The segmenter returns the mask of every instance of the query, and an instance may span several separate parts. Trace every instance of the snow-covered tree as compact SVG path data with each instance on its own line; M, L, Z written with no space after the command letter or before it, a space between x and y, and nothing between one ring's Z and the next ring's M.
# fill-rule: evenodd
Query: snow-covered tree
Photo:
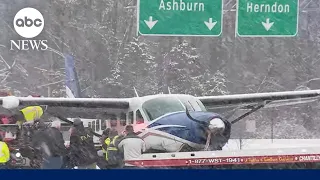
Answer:
M183 41L182 43L177 46L172 47L172 48L164 60L167 64L166 68L164 72L164 76L165 84L167 84L173 92L178 93L184 93L189 94L198 95L202 93L205 87L204 80L205 82L205 76L207 72L208 74L208 69L201 64L201 59L199 54L196 48L192 47L187 41Z
M139 41L139 38L133 38L133 40L124 45L124 50L119 56L119 60L115 64L112 70L112 76L105 79L105 83L118 87L120 89L120 94L125 96L129 96L133 94L133 86L142 94L147 94L154 91L157 83L157 79L156 72L157 65L154 60L154 56L151 54L150 50L149 45L142 41Z

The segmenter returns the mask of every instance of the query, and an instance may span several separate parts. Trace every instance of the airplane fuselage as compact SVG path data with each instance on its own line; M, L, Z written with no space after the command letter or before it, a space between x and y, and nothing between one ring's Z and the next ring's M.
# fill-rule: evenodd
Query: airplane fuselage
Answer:
M107 127L117 129L120 134L124 129L125 125L132 124L139 136L145 140L148 149L169 152L177 152L187 145L194 150L200 150L204 148L206 143L207 133L205 129L197 123L189 119L185 114L187 108L191 113L198 112L198 116L201 111L203 116L222 118L218 114L207 112L201 101L191 95L177 94L160 94L158 95L151 95L149 96L130 98L130 107L126 110L118 111L120 110L115 110L113 115L105 122ZM102 131L105 127L102 128L104 122L100 120L85 123L98 133L102 133ZM211 120L210 118L202 120L205 121Z

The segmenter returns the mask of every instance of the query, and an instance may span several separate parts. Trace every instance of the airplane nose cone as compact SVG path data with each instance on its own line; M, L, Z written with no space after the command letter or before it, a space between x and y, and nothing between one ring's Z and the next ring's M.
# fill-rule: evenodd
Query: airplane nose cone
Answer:
M211 120L209 124L209 127L208 127L211 132L214 133L222 132L225 128L225 125L223 121L219 118L215 118Z

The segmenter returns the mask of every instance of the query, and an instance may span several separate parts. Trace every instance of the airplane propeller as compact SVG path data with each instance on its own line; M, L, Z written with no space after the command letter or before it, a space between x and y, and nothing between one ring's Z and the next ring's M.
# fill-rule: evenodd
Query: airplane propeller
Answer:
M222 130L224 130L225 126L223 122L220 118L214 118L209 121L209 123L206 121L200 121L196 119L191 116L188 110L186 110L186 113L188 117L189 118L193 121L194 121L206 127L209 131L214 133L218 132Z
M188 110L189 109L186 109L186 113L187 117L191 119L193 121L197 123L202 125L205 128L208 135L207 134L207 139L206 144L204 150L208 150L211 144L212 140L211 141L212 136L213 136L219 133L223 133L226 127L224 122L219 118L207 119L211 121L207 122L209 121L201 121L196 119L191 116Z
M204 151L209 149L210 145L214 145L212 142L211 137L219 133L223 133L226 128L225 123L219 118L208 119L208 121L201 121L196 119L191 116L187 108L186 109L186 114L188 118L197 123L202 125L206 130L207 134L208 132L207 139L207 140ZM257 105L256 107L252 107L250 111L247 112L242 115L231 121L227 121L232 125L238 122L245 117L251 114L264 107L268 104L272 102L270 101L266 101L261 104ZM236 109L224 118L229 119L235 112L238 108L237 107Z

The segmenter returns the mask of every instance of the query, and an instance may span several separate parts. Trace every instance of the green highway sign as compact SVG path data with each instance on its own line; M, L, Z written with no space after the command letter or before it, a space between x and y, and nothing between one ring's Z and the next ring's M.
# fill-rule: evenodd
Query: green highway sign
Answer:
M298 32L299 1L300 0L237 0L237 10L236 35L242 37L289 37L296 36Z
M222 34L223 8L223 0L153 0L138 0L137 22L138 34L142 35L157 36L219 36Z

